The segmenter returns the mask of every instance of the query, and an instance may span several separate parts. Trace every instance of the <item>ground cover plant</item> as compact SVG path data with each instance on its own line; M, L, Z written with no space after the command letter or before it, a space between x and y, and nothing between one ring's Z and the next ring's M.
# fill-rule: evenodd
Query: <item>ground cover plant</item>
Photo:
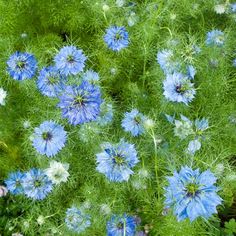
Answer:
M141 0L137 1L119 0L52 0L0 0L0 57L0 235L28 235L143 236L148 235L161 236L234 235L236 231L236 99L236 48L235 44L236 30L236 2L219 0Z

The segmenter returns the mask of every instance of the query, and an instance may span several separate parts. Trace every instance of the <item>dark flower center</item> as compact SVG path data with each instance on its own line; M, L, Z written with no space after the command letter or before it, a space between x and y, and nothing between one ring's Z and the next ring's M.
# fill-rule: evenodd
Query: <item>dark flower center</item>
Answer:
M23 69L25 67L26 63L23 61L19 61L17 62L17 66L19 69Z
M16 188L21 187L21 183L20 180L16 180L15 184Z
M123 229L124 227L124 223L122 222L118 222L117 227L119 230Z
M117 41L122 39L123 38L121 34L118 32L117 32L115 36L115 40L117 40Z
M85 100L82 95L79 95L75 98L74 103L76 105L82 106L83 105Z
M141 117L140 116L136 116L134 119L135 123L140 124L141 122Z
M187 195L190 196L195 196L198 192L199 194L199 186L198 185L194 183L191 183L186 186Z
M67 56L67 60L70 64L71 63L75 62L74 56L73 55L69 55Z
M38 180L35 180L34 182L34 186L37 187L41 187L42 185L42 181Z
M46 141L50 141L52 138L52 134L49 132L45 132L42 134L42 138Z

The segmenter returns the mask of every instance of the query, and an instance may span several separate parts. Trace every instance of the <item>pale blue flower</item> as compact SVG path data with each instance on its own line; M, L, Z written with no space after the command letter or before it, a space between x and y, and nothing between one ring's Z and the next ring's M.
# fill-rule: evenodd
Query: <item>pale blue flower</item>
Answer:
M225 40L225 36L223 32L219 30L213 30L207 33L206 45L212 46L213 45L218 46L222 46L224 44Z
M25 173L19 172L21 171L18 171L10 173L8 177L5 181L6 186L9 192L15 195L18 194L22 194L24 192L22 184L22 182L26 176Z

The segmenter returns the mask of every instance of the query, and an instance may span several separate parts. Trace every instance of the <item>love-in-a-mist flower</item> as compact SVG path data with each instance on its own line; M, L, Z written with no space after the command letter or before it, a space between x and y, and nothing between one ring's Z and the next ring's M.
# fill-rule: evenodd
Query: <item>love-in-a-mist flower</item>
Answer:
M50 66L42 69L39 74L37 85L41 93L49 97L56 97L62 90L65 87L64 82L65 78L62 77L59 72L55 67Z
M174 72L179 70L180 66L180 64L175 60L173 51L165 49L160 51L157 54L157 61L159 64L161 68L165 74L169 74L174 73Z
M122 214L124 215L112 215L111 219L107 222L107 236L124 236L122 235L130 236L134 236L136 232L136 226L137 226L135 218L126 214Z
M204 118L200 119L196 119L194 123L195 125L195 129L196 135L197 135L201 136L205 130L209 128L209 126L208 119Z
M211 46L215 45L216 46L222 46L224 44L225 40L225 36L223 32L219 30L213 30L209 32L208 31L206 41L206 45Z
M129 43L129 38L128 33L125 28L125 27L121 26L123 27L116 26L112 26L107 29L106 28L106 33L104 37L104 40L108 47L114 51L119 51L122 49L127 47Z
M130 144L121 139L119 143L115 144L107 143L105 143L101 145L102 149L101 153L96 154L97 162L97 166L96 168L99 172L104 174L110 181L117 182L128 181L131 174L132 176L133 172L132 169L139 161L137 156L137 152L133 144Z
M67 134L63 127L60 125L52 121L44 121L39 127L35 128L33 138L33 145L38 152L43 155L45 155L49 157L56 155L65 145L66 140L67 138Z
M136 109L132 109L130 112L126 112L121 124L123 128L126 132L130 132L133 136L137 136L143 134L145 131L144 123L147 119L147 117L146 117Z
M73 207L67 209L66 213L65 222L68 228L73 231L77 233L80 233L84 231L91 225L90 216L82 211L78 208L73 206Z
M188 103L192 101L195 96L196 92L194 85L189 78L180 73L176 73L176 72L172 74L168 74L166 78L163 83L164 92L164 96L165 96L167 100L174 102L182 102L187 105L188 105Z
M109 103L103 102L101 105L101 112L99 116L96 121L99 125L103 126L107 125L112 122L113 118L113 107L111 103Z
M22 194L24 192L22 184L23 181L26 176L25 173L19 172L21 171L18 171L10 173L8 177L5 181L6 186L9 192L13 194Z
M169 185L165 189L165 204L167 208L173 208L174 213L177 217L178 221L181 221L188 217L192 221L199 217L209 218L212 214L217 213L216 207L221 204L222 200L217 194L218 188L214 184L216 183L216 179L212 172L209 170L200 173L199 169L193 170L186 166L182 167L179 173L175 171L173 176L167 178Z
M57 55L54 57L55 67L59 70L61 74L66 76L71 75L75 75L82 71L84 71L83 70L85 66L85 62L87 59L88 58L84 55L82 50L77 48L74 46L63 46L65 47L61 48Z
M69 123L75 125L84 123L96 120L100 112L100 106L102 102L101 95L99 87L91 84L86 81L82 81L82 83L78 86L67 86L59 98L60 100L58 107L60 107L62 111L62 116L68 119Z
M99 80L99 74L96 72L92 70L87 70L84 74L83 72L82 79L86 81L87 81L92 84L98 82Z
M201 142L197 139L190 141L188 145L188 147L186 151L188 154L193 155L194 155L196 151L200 150L201 146Z
M68 168L69 170L69 164L67 163L63 163L55 161L51 161L50 163L50 167L45 170L45 172L48 177L52 182L52 183L57 185L61 183L62 182L67 182L69 175Z
M188 136L192 134L194 134L193 128L193 124L192 121L191 121L186 117L182 115L180 115L181 119L182 120L174 120L174 126L175 124L174 131L175 136L179 137L180 139L184 139Z
M20 80L31 79L35 74L37 67L37 62L35 58L32 54L26 53L17 52L13 54L12 54L8 60L7 63L8 68L7 69L11 77L16 80Z
M44 171L34 168L28 172L27 171L26 176L23 180L22 185L24 189L24 192L26 196L35 200L41 200L45 198L52 190L52 183L47 176Z
M5 105L5 99L7 95L7 92L2 88L0 88L0 105Z

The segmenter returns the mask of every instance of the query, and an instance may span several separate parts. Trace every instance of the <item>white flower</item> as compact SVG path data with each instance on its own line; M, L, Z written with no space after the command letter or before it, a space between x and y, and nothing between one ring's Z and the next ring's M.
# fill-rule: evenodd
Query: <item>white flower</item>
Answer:
M116 0L116 5L119 7L123 7L125 3L125 0Z
M106 12L110 10L110 7L106 4L105 3L102 7L103 11Z
M148 120L147 118L144 122L144 127L147 129L152 129L153 128L155 124L153 120L148 118Z
M219 5L215 5L214 9L217 14L222 14L226 12L226 5L224 4L217 4Z
M140 169L138 172L139 177L142 178L148 178L149 176L149 172L145 169Z
M215 170L215 174L218 176L224 175L223 174L225 168L223 164L221 163L220 163L216 165Z
M69 164L67 163L63 163L65 164L55 161L51 161L50 163L50 167L45 170L46 173L50 180L56 185L61 183L62 182L66 182L68 177L69 177L69 174L67 170L69 169Z
M44 216L40 215L37 219L37 223L40 225L43 225L45 223L45 219Z
M26 129L30 127L31 125L30 121L27 120L23 122L23 127Z
M2 88L0 88L0 105L5 105L5 99L7 95L7 92Z
M109 205L105 204L101 204L100 211L102 214L107 215L111 214L111 207L110 209Z
M0 186L0 197L3 197L7 195L8 191L6 187L2 186Z
M199 140L195 139L195 140L190 141L187 149L187 153L191 155L194 155L196 151L200 150L201 146L201 144Z

